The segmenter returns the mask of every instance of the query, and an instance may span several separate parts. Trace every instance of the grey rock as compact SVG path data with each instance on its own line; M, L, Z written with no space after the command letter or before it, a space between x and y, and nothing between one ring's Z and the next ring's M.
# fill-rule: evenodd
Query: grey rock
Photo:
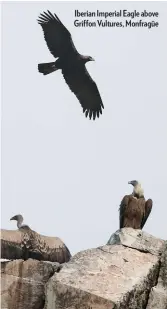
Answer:
M45 284L54 273L52 265L48 264L44 262L30 259L26 260L28 261L19 260L3 262L1 265L1 309L43 309L45 301L44 292Z
M157 285L151 289L151 293L150 293L148 302L147 309L167 309L167 242L165 242L164 247L164 249L162 253L159 276L158 279Z
M111 236L107 243L109 245L120 244L127 247L136 249L143 252L148 252L155 255L160 255L162 251L162 248L164 244L164 240L160 239L157 238L141 230L134 229L130 228L124 228L117 231L113 234Z
M60 309L64 308L77 309L104 309L108 308L112 309L145 309L147 304L150 290L156 283L159 270L160 256L152 254L147 251L147 253L120 245L106 245L101 247L80 252L73 257L70 262L66 263L60 273L55 273L49 281L46 288L46 298L45 309ZM157 242L157 248L161 242L161 241L150 236L149 240L155 243ZM148 241L148 248L152 248L152 246Z
M64 265L57 262L44 261L44 263L49 264L52 266L54 272L59 272L63 266Z

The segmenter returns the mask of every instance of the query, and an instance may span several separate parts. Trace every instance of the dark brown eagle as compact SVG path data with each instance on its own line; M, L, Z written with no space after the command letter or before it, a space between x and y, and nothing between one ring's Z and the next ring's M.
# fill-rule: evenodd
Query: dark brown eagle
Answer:
M68 262L71 257L70 251L60 238L56 237L50 237L41 235L34 231L27 225L21 224L23 223L23 219L22 215L16 215L9 220L16 220L17 224L18 230L1 230L1 258L8 259L22 259L26 260L29 258L46 261L57 262L61 263Z
M96 84L91 77L86 69L85 64L89 61L95 60L92 57L79 54L75 47L70 33L62 23L55 13L54 16L50 11L45 12L39 16L38 22L42 27L47 45L50 51L55 58L59 58L55 62L38 64L38 68L39 72L46 75L55 71L61 69L65 80L71 90L77 97L81 105L86 116L87 117L95 119L97 117L102 113L102 108L104 108L101 97Z
M151 211L153 203L151 199L145 200L144 196L144 192L139 182L135 180L128 182L129 184L133 185L134 189L133 188L133 193L129 195L125 195L121 202L119 210L120 212L120 228L129 227L136 229L142 229L144 226Z

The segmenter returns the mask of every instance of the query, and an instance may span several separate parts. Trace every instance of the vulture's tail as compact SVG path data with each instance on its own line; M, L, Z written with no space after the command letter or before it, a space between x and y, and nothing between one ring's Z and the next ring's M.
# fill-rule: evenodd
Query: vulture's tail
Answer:
M59 69L56 67L56 63L54 62L50 62L52 63L44 63L38 64L38 70L39 72L44 74L45 75L49 74Z

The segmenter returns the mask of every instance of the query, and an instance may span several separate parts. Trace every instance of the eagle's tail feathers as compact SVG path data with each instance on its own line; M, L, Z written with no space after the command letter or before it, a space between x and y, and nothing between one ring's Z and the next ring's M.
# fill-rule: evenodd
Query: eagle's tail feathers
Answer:
M50 62L52 63L42 63L38 64L38 71L44 75L50 74L51 73L59 69L56 67L56 63L54 62Z

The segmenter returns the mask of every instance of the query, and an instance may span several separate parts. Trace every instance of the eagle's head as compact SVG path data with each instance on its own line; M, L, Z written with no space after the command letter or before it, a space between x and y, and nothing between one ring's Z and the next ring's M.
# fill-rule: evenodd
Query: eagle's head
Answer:
M84 63L86 63L90 61L96 61L90 56L82 56L82 58L84 61Z

